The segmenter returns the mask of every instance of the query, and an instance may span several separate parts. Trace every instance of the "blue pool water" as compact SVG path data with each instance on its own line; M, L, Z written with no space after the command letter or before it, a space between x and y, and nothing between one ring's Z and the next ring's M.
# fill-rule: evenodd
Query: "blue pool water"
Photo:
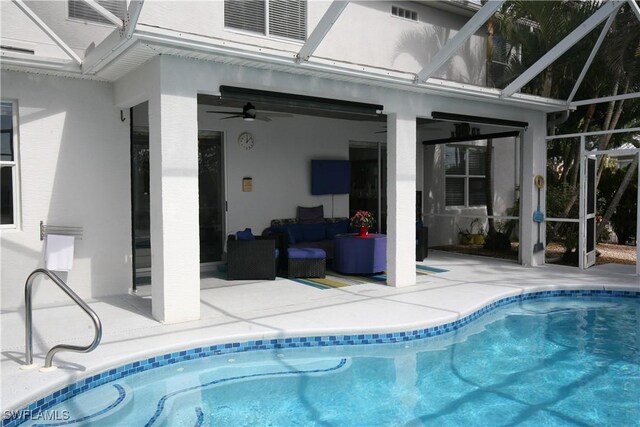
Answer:
M88 391L48 410L64 415L72 425L152 426L386 426L409 425L452 426L552 425L599 426L640 426L640 298L552 298L507 305L456 331L430 339L391 344L272 350L220 355L172 364L117 380ZM61 425L61 421L36 420L25 425Z

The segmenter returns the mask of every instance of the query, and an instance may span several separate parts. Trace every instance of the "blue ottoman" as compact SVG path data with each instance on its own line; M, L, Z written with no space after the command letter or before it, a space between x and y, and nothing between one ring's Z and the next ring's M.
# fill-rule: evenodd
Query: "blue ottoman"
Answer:
M326 253L323 249L317 248L288 248L288 277L308 278L312 277L317 278L325 278L326 258Z

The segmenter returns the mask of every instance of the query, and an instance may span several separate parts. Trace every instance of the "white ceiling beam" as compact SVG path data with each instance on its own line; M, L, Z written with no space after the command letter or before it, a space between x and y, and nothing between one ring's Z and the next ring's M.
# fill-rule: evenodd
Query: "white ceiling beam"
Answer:
M447 42L443 48L438 51L431 60L429 64L422 69L417 75L415 81L417 83L425 81L433 75L444 63L448 61L467 40L483 25L491 18L504 2L504 0L497 0L493 1L489 1L471 17L463 27Z
M617 13L623 2L619 0L610 0L603 5L592 15L561 41L544 55L510 84L502 91L502 97L508 97L519 91L523 86L529 82L594 29L598 25L612 14Z
M21 0L13 0L14 4L24 13L57 45L75 62L80 65L82 61L79 56L40 18Z
M94 0L81 0L85 3L92 8L106 19L113 23L117 27L121 29L123 28L123 21L108 10L102 6Z
M608 102L636 98L640 98L640 92L636 92L634 93L630 93L618 95L599 98L584 100L573 102L569 105L572 107L576 107L584 105L588 105Z
M632 10L638 19L639 21L640 19L640 5L639 7L635 0L628 0L628 4L629 3Z
M598 51L616 16L615 14L611 14L608 19L606 23L587 60L574 86L570 95L567 100L567 104L570 105L574 98L588 70Z
M115 30L109 35L103 41L92 49L88 49L85 55L84 61L82 63L82 74L95 74L103 67L109 63L113 59L135 42L135 37L130 38L126 38L121 30Z
M138 20L140 16L142 7L144 3L144 0L132 0L129 5L125 22L125 37L130 40L135 30Z
M296 61L307 61L313 54L316 49L330 30L348 4L350 0L333 0L329 7L318 23L317 25L296 56Z
M550 140L571 138L584 136L586 137L593 136L597 136L610 134L633 133L640 132L640 127L633 128L626 128L609 130L588 132L577 133L558 135L548 136L544 139L548 141Z

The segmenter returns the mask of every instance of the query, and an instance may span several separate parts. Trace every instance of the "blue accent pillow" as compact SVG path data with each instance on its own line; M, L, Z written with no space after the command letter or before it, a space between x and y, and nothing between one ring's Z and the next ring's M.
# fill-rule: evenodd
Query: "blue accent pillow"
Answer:
M302 225L304 241L308 241L313 242L324 240L326 235L326 223L319 223L317 224L306 224Z
M255 236L252 233L251 228L247 228L243 231L237 231L236 236L237 240L244 240L246 241L251 240L255 240Z
M289 224L285 226L289 233L290 242L291 244L295 244L297 242L305 241L303 229L303 225L301 224Z
M287 235L288 240L289 244L295 244L295 240L292 235L290 231L288 230L287 225L276 225L278 226L274 226L270 227L271 232L276 233L283 233Z
M331 223L327 223L325 232L326 230L325 239L332 239L338 234L344 234L349 232L349 219Z

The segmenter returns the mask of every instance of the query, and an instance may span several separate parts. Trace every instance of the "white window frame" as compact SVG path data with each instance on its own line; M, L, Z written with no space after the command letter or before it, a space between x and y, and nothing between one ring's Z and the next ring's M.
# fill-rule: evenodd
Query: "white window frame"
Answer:
M444 195L445 199L445 209L476 208L481 208L486 207L486 202L482 205L469 205L469 180L475 178L484 178L486 183L486 170L484 175L473 175L469 173L468 150L482 150L485 156L487 155L486 146L484 145L473 145L451 144L446 144L444 147L445 152L443 157L446 158L446 151L447 147L464 148L465 164L465 174L448 174L446 170L446 163L444 169L445 181L444 179L445 187L445 191ZM464 178L464 205L446 205L446 186L447 178Z
M263 33L231 27L224 25L224 14L223 17L223 27L225 31L246 35L285 42L303 46L309 36L308 25L309 18L308 7L309 3L308 0L303 0L306 2L307 10L305 21L305 36L304 40L295 39L271 34L269 30L270 21L269 18L269 7L271 0L265 0L265 32ZM223 1L223 11L224 9L224 0Z
M20 224L20 201L19 168L19 149L18 114L18 105L17 100L11 99L6 99L2 98L0 101L4 103L10 103L12 110L13 151L14 155L13 161L8 161L0 159L0 167L11 167L12 171L13 213L13 224L0 224L0 229L18 229Z

